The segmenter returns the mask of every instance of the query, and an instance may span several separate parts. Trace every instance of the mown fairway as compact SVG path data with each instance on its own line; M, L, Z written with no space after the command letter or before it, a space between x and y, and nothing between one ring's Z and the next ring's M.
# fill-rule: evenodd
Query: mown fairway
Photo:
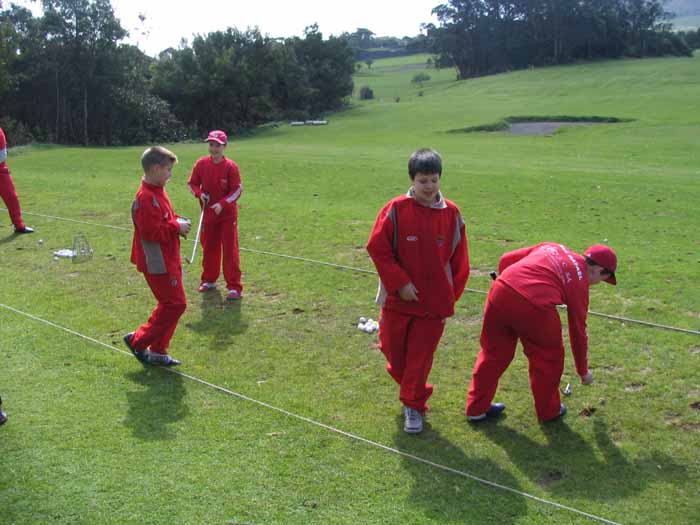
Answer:
M407 190L406 159L415 148L431 145L444 155L443 192L460 206L467 223L473 271L468 288L488 290L488 274L504 251L546 240L560 241L579 251L606 238L619 254L618 287L599 285L591 295L592 310L696 330L700 328L698 213L700 162L699 58L609 62L525 71L456 83L453 71L426 71L432 77L420 90L409 83L427 57L377 61L356 77L356 89L369 84L377 98L334 116L326 127L278 127L232 143L227 153L241 165L244 188L239 222L246 298L237 306L222 307L221 295L199 296L199 264L184 269L190 305L174 338L171 353L184 361L181 372L325 424L527 494L619 523L692 523L700 516L698 442L700 435L700 337L590 317L590 359L596 385L580 386L569 355L564 380L574 387L565 421L544 427L535 420L524 357L520 352L503 378L498 397L508 405L507 416L492 424L470 427L463 416L465 394L477 352L483 294L466 292L447 328L430 378L437 384L426 431L417 438L403 434L397 389L384 371L384 358L375 348L376 338L356 330L358 316L377 317L374 275L258 253L266 251L372 270L363 246L378 210L388 199ZM11 419L0 431L0 523L224 523L237 524L590 523L588 517L410 460L160 369L145 369L122 350L121 336L144 321L155 304L143 279L128 262L131 239L129 205L138 185L140 149L34 147L10 151L9 164L34 236L0 235L3 283L0 293L0 391ZM564 129L552 137L446 133L452 129L492 123L508 116L602 116L635 119L630 123ZM207 152L204 144L172 145L180 160L168 190L178 213L196 218L198 208L184 185L195 159ZM75 233L87 234L96 256L84 265L53 259L52 251L70 246ZM12 310L8 306L105 343L90 342Z

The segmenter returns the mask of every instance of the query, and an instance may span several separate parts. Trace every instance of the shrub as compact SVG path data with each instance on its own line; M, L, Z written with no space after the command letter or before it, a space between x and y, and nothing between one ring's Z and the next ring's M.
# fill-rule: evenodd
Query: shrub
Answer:
M364 86L360 88L359 96L360 100L369 100L374 98L374 94L372 90L369 86Z

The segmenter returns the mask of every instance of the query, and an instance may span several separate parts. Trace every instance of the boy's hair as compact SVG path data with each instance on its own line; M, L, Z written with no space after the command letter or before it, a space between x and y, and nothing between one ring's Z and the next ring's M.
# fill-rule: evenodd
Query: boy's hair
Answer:
M408 164L408 172L412 181L418 173L431 174L437 173L440 177L442 172L442 160L440 155L435 150L427 148L423 148L414 152L409 159Z
M601 266L601 268L603 268L602 273L605 275L610 275L614 272L600 265L592 259L589 257L584 255L584 259L587 265L592 267L595 266Z
M173 164L177 163L177 156L169 150L161 146L154 146L146 149L142 155L141 162L144 172L148 172L155 166L161 166L169 163Z

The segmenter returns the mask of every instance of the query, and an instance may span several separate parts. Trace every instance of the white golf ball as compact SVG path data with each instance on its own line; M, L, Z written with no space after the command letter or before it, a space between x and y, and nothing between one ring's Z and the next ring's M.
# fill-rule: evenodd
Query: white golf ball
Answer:
M367 319L367 324L371 324L375 322L374 321L372 318Z
M365 324L367 321L368 320L364 317L360 317L359 319L359 323L361 324Z
M369 334L371 334L373 331L372 327L369 323L363 326L363 331Z
M365 325L361 323L358 323L357 328L360 330L364 330Z
M606 237L604 240L603 238L603 243L608 243L608 239Z
M43 244L43 239L39 239L38 242L38 244L41 244L39 245Z

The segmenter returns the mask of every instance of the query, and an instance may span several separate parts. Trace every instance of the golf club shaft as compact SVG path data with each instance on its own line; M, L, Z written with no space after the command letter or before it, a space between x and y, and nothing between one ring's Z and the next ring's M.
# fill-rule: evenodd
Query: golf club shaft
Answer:
M191 265L194 259L199 241L201 231L203 222L203 218L205 209L203 205L200 216L196 233L192 255L188 262Z

